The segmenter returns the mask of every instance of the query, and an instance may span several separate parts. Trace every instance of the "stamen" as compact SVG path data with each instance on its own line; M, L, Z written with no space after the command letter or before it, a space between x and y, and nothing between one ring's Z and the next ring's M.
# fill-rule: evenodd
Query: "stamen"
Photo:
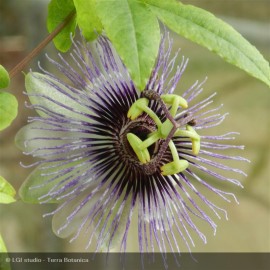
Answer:
M130 144L130 145L136 154L141 163L145 164L146 163L150 161L150 156L149 152L147 148L141 149L140 144L141 146L142 141L136 135L132 133L128 133L127 135L127 139Z
M188 105L187 101L183 98L177 95L173 94L165 94L167 95L162 95L161 98L166 104L172 105L171 110L170 108L170 113L172 117L175 117L176 114L179 106L183 106L181 107L186 108L188 107ZM164 137L162 138L166 138L173 127L173 122L170 121L170 119L167 119L163 124L161 128L161 135Z
M170 140L169 147L173 157L173 161L164 165L161 167L161 171L162 175L171 175L176 174L183 171L187 168L189 164L188 161L184 160L180 160L178 154L177 150L173 142L171 141Z
M130 120L134 120L137 118L144 112L145 112L153 119L157 126L161 126L162 124L160 120L156 114L148 107L149 101L147 98L140 98L135 102L133 103L128 112L128 118L132 119Z
M160 139L160 135L159 135L158 131L154 131L156 132L152 132L147 139L142 142L139 147L142 150L149 147L150 146Z
M196 155L198 155L200 148L200 137L197 133L190 125L186 125L186 128L187 130L178 129L175 133L175 136L183 136L191 138L192 144L192 152Z
M131 120L135 120L145 112L156 124L156 130L151 132L145 140L143 141L136 135L132 133L127 133L127 139L140 162L150 168L159 164L168 146L171 152L173 159L173 161L164 165L160 168L163 175L171 175L179 173L185 170L188 166L188 161L179 159L178 153L176 147L171 139L175 136L180 136L189 137L192 142L192 151L194 155L198 155L200 148L200 137L188 122L185 126L187 130L179 129L179 125L174 119L180 106L185 109L188 107L188 102L180 96L173 94L160 95L156 92L152 90L145 90L143 93L143 97L135 101L130 108L127 115ZM152 109L148 107L149 103L149 100L157 101L160 105L167 118L163 124L159 118ZM156 156L151 157L148 148L159 140L164 141ZM157 169L151 169L150 172L155 172ZM168 104L170 107L170 111L167 107Z

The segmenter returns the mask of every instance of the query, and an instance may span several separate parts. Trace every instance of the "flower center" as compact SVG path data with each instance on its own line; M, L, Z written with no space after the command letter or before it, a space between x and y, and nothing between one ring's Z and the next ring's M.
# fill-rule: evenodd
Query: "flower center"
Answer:
M177 150L172 139L175 136L182 136L191 138L192 144L192 150L195 155L198 154L200 147L200 137L192 127L191 125L187 124L185 125L186 129L182 129L174 119L179 107L187 108L188 106L187 101L180 96L171 94L161 95L151 90L147 90L143 92L143 97L135 101L130 108L127 115L130 120L127 123L121 130L119 143L117 147L121 153L123 158L129 165L139 167L145 174L152 174L160 170L163 175L170 175L178 173L184 170L188 167L188 162L185 160L180 160ZM159 103L167 119L163 123L153 110L148 105L150 100L154 100ZM163 165L161 163L162 158L169 147L173 161ZM168 109L166 104L170 105L170 110Z
M141 141L145 141L156 129L155 124L150 122L148 118L148 121L144 122L142 121L141 125L135 125L133 129L132 127L129 132L127 134L128 134L131 133L138 137ZM150 158L154 156L157 152L158 144L158 142L156 142L154 143L148 147L149 155L150 153ZM133 153L135 157L137 157L136 153L135 153L133 148L128 144L131 148ZM126 136L125 138L127 139L127 135Z
M128 134L134 134L141 142L147 139L151 133L153 133L156 129L156 125L154 121L150 117L146 115L141 115L138 119L130 121L130 120L123 126L119 133L119 140L117 140L117 149L123 161L126 165L139 168L143 172L145 172L145 167L143 163L141 163L134 149L130 144L128 138ZM148 147L149 157L150 159L154 159L155 155L158 153L159 145L158 141Z

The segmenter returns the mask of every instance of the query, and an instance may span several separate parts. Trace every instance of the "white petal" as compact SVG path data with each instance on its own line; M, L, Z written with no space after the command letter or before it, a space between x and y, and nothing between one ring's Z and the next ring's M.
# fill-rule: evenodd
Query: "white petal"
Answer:
M46 147L52 147L58 145L59 145L59 140L55 139L56 140L52 140L52 138L59 138L63 137L64 133L62 132L54 132L50 130L52 127L46 124L37 122L33 122L25 126L19 130L15 137L15 142L16 144L19 148L20 149L25 152L30 152L38 148L43 147L46 145Z
M89 109L82 105L84 100L80 95L79 91L75 89L76 93L74 93L64 85L49 76L34 72L31 72L26 75L25 80L25 84L27 92L30 100L33 105L39 105L49 109L50 111L61 114L74 119L80 119L87 120L89 119L80 113L89 113ZM44 117L47 115L39 109L36 109L40 116ZM83 97L84 92L81 90L81 94Z
M24 152L33 155L33 156L46 159L51 157L55 158L61 154L61 150L66 152L62 152L62 155L65 155L78 153L85 148L85 144L83 140L87 138L94 137L89 134L83 133L83 139L82 137L82 133L76 131L76 127L73 128L70 124L63 127L63 131L55 131L56 128L48 124L36 121L25 126L19 130L15 137L15 142L18 148ZM52 152L52 155L47 156L45 155Z
M64 203L60 205L53 217L52 222L52 226L54 233L58 236L62 238L66 238L72 236L74 236L80 227L86 225L87 228L88 223L85 224L84 222L88 217L91 210L98 200L102 194L102 191L96 192L90 200L88 200L86 204L82 205L82 203L86 198L92 190L93 191L96 187L96 180L95 183L92 182L85 191L72 200L67 199ZM68 219L69 218L72 214L72 218Z
M63 190L61 189L77 177L83 174L89 167L86 162L82 167L77 165L81 163L75 161L61 166L56 162L49 164L53 167L44 169L44 164L42 164L36 168L31 173L24 182L20 188L19 192L21 197L23 201L32 203L49 202L54 202L52 203L60 202L53 198L52 199L54 193L58 191L61 192L56 196L61 196L75 188L75 186L67 187ZM91 179L83 180L91 185Z

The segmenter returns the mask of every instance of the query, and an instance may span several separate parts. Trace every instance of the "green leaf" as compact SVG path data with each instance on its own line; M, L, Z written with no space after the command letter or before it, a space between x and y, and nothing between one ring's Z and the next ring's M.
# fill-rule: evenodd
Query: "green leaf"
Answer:
M0 66L0 89L3 88L5 88L9 86L10 80L9 74L5 68L1 65Z
M0 269L3 270L11 270L10 261L12 260L9 258L9 254L7 253L7 249L5 245L4 241L0 233Z
M51 1L48 6L47 28L50 33L61 23L65 20L65 19L71 12L75 10L75 8L72 0L51 0ZM76 20L75 15L70 21L53 40L55 45L57 49L63 52L66 52L70 47L72 43L70 37L70 33L74 33L75 32L76 24Z
M140 1L136 0L99 0L96 5L98 14L104 27L105 31L127 68L133 80L140 90L143 90L153 68L158 51L160 40L160 33L158 21L153 13L147 9L146 5Z
M7 251L5 244L1 235L0 236L0 255L2 253L6 253ZM0 261L0 267L1 265L1 259ZM0 269L2 269L1 266Z
M263 57L257 49L253 46L228 24L217 18L212 14L202 9L189 5L185 5L175 0L144 0L145 2L152 11L161 21L174 31L188 39L201 45L216 53L228 62L242 69L254 77L259 79L270 86L270 73L269 64Z
M16 193L15 189L12 186L12 185L1 176L0 177L0 203L2 203L6 204L11 203L15 201L14 197Z
M4 204L8 204L12 203L16 201L13 197L4 193L0 192L0 203Z
M89 1L81 0L74 0L74 4L76 9L77 17L77 21L78 25L82 31L83 36L89 41L93 40L97 37L97 33L101 33L102 29L102 25L100 20L96 12L96 1L94 0L87 0Z
M0 91L0 131L4 129L10 125L12 121L16 118L18 111L18 103L16 99L12 94L5 92Z

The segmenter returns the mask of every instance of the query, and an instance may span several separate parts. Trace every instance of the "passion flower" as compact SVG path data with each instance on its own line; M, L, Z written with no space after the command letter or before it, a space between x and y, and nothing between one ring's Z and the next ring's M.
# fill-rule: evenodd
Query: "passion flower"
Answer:
M226 201L237 200L233 193L218 188L222 181L241 186L239 181L222 174L227 171L245 175L242 171L225 164L226 160L245 161L242 157L229 155L221 152L234 148L239 149L244 147L229 144L235 133L231 132L221 135L204 135L204 129L212 128L222 123L226 116L218 112L221 106L210 107L214 94L202 100L199 99L203 83L197 82L179 96L174 93L178 82L186 68L188 60L183 57L180 64L174 69L178 54L171 58L172 40L165 34L161 42L157 61L144 91L139 91L134 84L128 72L106 37L100 35L94 49L85 42L73 42L74 48L69 61L59 54L60 61L48 60L60 71L58 76L42 69L43 74L32 72L26 75L26 88L31 104L26 106L36 110L39 116L29 117L29 123L17 135L17 143L24 153L40 159L29 167L38 165L21 187L20 194L25 202L58 203L56 210L46 215L53 215L53 230L59 237L71 237L72 241L85 232L86 248L95 243L95 251L105 250L109 251L119 245L116 251L125 251L129 229L133 219L137 222L139 252L158 250L162 252L170 251L178 251L182 241L188 247L193 244L193 231L206 243L206 238L196 225L196 220L200 219L208 223L216 232L216 224L210 216L211 212L219 218L222 212L227 219L227 212L215 204L205 195L205 189L210 191Z

